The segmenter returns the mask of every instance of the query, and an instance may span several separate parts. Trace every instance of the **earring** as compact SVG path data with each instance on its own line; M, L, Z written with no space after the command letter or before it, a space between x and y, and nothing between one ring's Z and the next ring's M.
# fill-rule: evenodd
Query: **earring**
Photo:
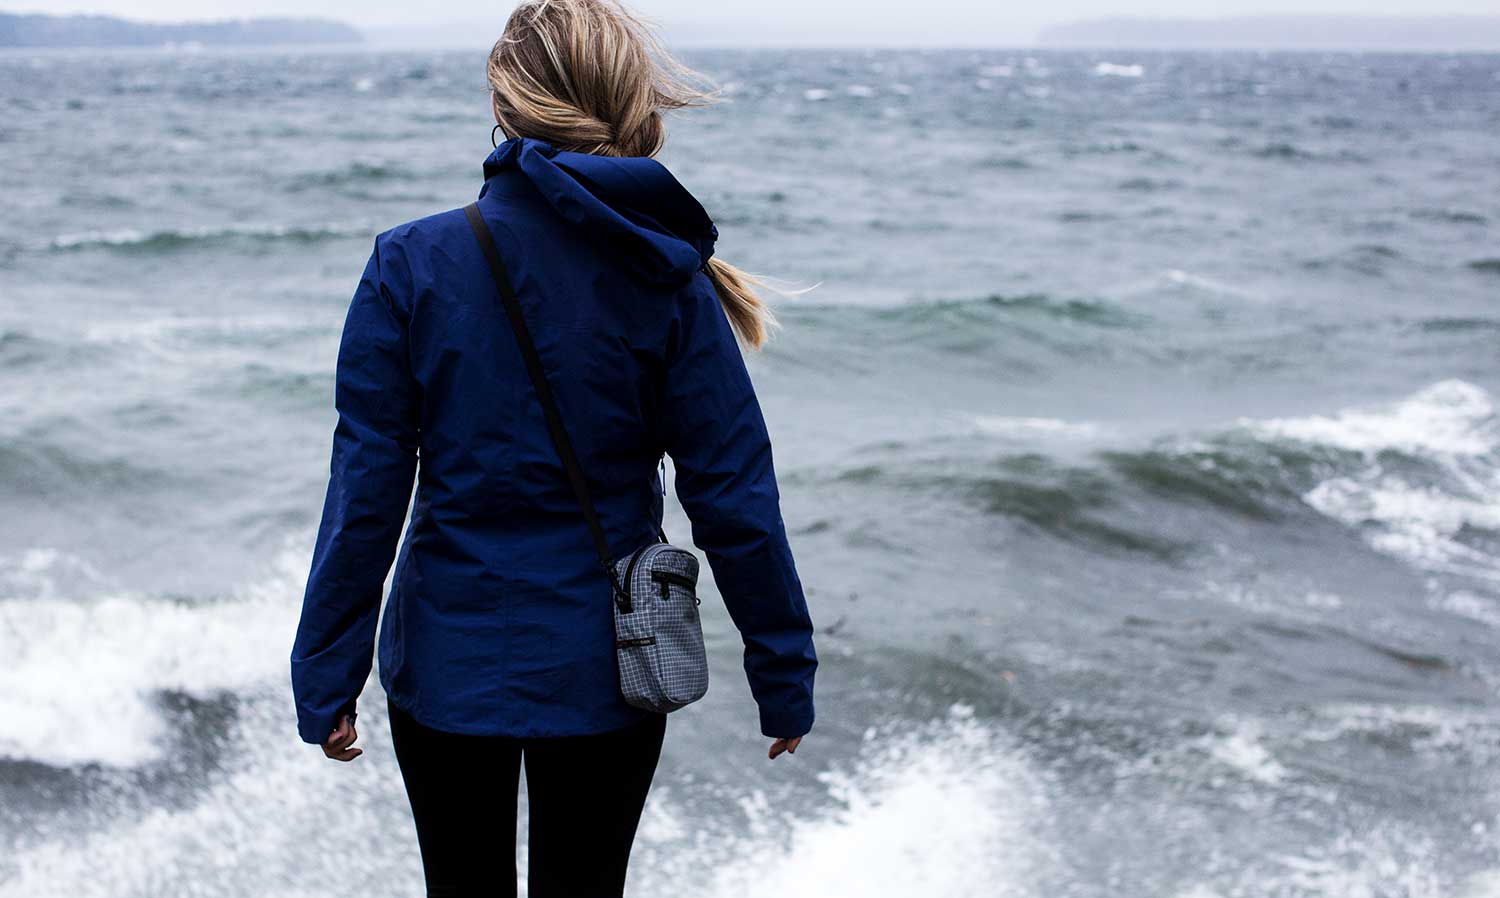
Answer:
M492 130L492 147L498 148L497 134L502 126L500 124L496 124Z

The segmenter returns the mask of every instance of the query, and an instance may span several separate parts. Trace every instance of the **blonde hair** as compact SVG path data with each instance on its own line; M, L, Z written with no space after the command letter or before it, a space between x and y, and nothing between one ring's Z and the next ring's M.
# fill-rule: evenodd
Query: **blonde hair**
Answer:
M525 0L514 10L488 59L488 77L496 122L507 135L537 138L563 150L610 156L654 156L666 142L662 112L707 104L714 96L707 79L681 64L664 49L649 27L616 0ZM705 267L727 316L738 337L747 345L760 348L777 322L753 288L766 285L757 278L715 257Z

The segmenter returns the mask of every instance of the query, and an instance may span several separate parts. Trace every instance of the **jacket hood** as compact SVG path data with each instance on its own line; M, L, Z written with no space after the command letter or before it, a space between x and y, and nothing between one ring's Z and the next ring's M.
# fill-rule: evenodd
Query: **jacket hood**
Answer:
M526 180L563 219L589 234L594 241L622 265L649 283L672 287L686 281L711 258L718 233L711 219L696 199L656 160L643 157L611 157L558 150L546 142L530 138L512 138L501 143L484 162L486 184L478 196L485 197L497 175L513 173Z

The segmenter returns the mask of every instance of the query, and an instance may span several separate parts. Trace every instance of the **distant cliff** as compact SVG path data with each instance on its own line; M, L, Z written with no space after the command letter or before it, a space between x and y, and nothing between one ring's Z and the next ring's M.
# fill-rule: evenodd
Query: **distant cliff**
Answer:
M1300 49L1425 50L1500 50L1500 17L1467 16L1421 17L1286 15L1191 19L1114 18L1085 20L1046 29L1039 35L1039 43L1049 46L1129 48Z
M168 44L236 45L311 44L354 43L364 39L356 29L340 22L316 19L263 18L192 23L148 23L94 15L57 16L41 14L18 14L0 13L0 47L61 47L158 46Z

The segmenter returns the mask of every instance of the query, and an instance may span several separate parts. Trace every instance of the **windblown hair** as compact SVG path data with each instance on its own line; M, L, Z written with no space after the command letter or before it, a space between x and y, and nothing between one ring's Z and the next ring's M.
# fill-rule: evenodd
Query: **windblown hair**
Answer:
M616 0L524 0L511 15L487 62L495 119L508 136L537 138L563 150L610 156L655 156L666 140L662 112L707 104L714 96L707 79L681 64L665 50L648 26ZM764 285L759 279L715 257L706 268L732 327L744 344L759 348L776 321L753 288Z

